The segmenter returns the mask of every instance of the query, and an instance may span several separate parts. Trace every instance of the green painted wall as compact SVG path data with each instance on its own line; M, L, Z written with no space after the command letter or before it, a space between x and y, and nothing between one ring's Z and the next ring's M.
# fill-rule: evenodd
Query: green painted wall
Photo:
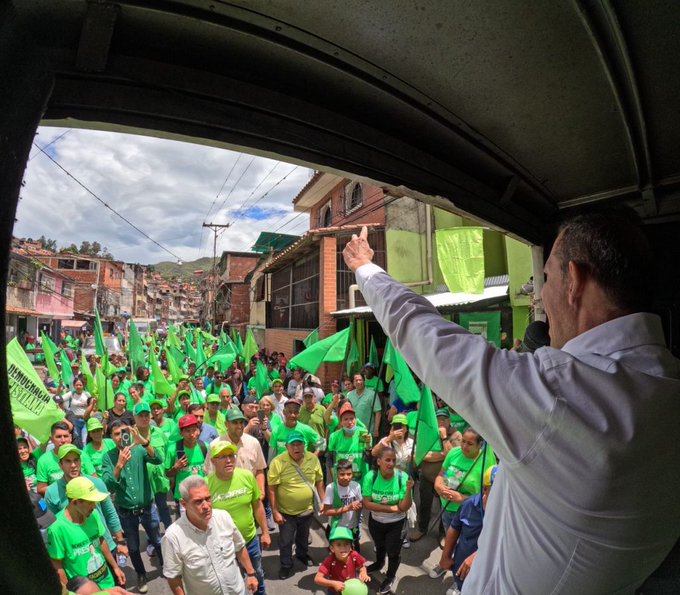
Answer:
M522 340L526 331L526 329L530 321L530 306L512 306L512 321L513 325L512 334L512 339L516 338Z
M395 229L386 229L387 272L400 283L409 283L427 280L426 249L425 234ZM414 287L414 291L422 294L422 288Z
M509 294L513 312L513 338L522 339L529 322L531 296L520 294L521 286L528 282L533 273L531 249L528 245L506 236L505 241L505 247L507 255L508 271L510 279Z

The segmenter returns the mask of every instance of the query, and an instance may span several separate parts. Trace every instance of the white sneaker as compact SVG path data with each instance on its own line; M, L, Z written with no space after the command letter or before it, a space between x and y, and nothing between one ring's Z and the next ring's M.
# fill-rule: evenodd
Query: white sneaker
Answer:
M455 586L448 589L447 588L446 595L460 595L460 592Z
M437 565L433 567L430 571L428 576L433 579L436 579L442 577L446 572L446 570L442 568L438 563Z
M147 556L152 557L154 557L156 554L154 546L152 544L148 544L146 550L146 552Z
M411 543L409 538L407 537L405 537L402 543L402 548L407 549L408 549L411 547Z

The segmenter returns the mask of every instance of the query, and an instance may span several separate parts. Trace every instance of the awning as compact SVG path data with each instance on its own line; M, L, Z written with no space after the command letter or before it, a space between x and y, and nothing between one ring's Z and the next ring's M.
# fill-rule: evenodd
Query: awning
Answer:
M34 310L28 309L24 309L8 306L6 309L6 313L11 315L28 316L32 316L36 317L40 316L40 313Z
M496 286L488 287L480 294L457 293L445 292L432 294L423 296L438 310L442 312L452 311L468 305L482 306L486 306L501 302L507 299L509 286L506 284ZM352 309L348 309L332 312L331 315L336 318L347 318L351 316L362 318L370 317L373 314L370 306L361 306Z
M64 328L80 328L84 326L90 324L86 321L82 320L62 320L61 323L61 327Z

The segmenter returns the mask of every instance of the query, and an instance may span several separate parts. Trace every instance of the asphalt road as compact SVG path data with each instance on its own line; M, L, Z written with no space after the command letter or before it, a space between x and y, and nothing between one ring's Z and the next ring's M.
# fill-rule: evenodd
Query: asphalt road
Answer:
M402 560L393 590L396 595L444 595L446 590L452 585L451 573L444 579L429 579L428 572L439 561L440 551L436 535L427 535L407 549L402 549ZM319 565L328 552L325 536L319 527L312 529L312 541L309 552L316 563L316 567L306 568L296 561L295 574L287 580L278 580L279 561L278 544L278 530L272 534L272 548L264 552L263 561L268 595L279 593L294 595L317 592L321 595L324 591L316 586L313 580ZM155 558L149 558L143 554L148 573L149 595L166 595L170 593L167 583L160 575ZM375 560L372 544L366 531L363 532L361 554L371 562ZM137 593L135 573L129 562L125 572L128 579L128 589L133 593ZM384 578L383 574L375 573L369 586L369 594L374 594ZM142 540L145 545L144 536Z

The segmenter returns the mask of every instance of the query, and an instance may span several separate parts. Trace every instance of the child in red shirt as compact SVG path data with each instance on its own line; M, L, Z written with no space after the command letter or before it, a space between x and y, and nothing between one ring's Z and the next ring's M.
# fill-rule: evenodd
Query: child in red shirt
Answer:
M370 578L365 566L366 559L352 549L354 539L351 529L338 526L331 531L329 538L329 547L331 554L322 563L314 579L315 584L325 588L329 594L338 595L343 591L346 580L358 578L365 583L369 582Z

